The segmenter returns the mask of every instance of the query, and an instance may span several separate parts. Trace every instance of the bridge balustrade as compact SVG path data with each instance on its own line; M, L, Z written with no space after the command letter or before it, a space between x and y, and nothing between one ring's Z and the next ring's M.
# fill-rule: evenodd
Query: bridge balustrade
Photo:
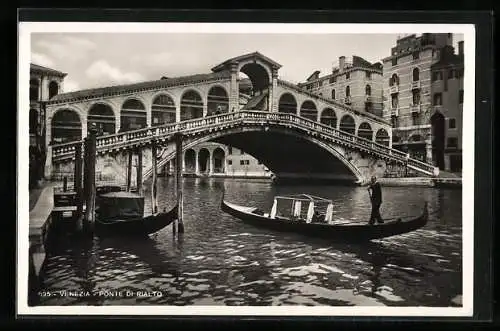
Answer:
M298 116L294 114L284 113L274 113L259 111L241 111L209 116L176 123L170 123L159 126L145 128L111 135L103 136L97 138L97 146L98 150L105 150L120 144L134 143L140 141L147 141L154 137L158 138L171 135L178 132L189 133L218 127L219 124L242 123L262 124L272 122L276 122L280 124L291 124L303 129L304 128L338 139L356 148L362 146L367 148L372 151L406 164L410 167L423 170L432 173L435 167L418 160L412 159L407 159L405 153L398 150L392 149L387 146L332 127L322 123ZM53 158L73 157L75 145L82 142L71 142L69 143L53 145Z

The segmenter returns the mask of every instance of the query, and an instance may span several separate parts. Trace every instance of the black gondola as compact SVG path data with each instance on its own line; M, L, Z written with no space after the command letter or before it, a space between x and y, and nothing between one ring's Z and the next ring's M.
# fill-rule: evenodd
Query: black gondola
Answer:
M157 213L144 217L144 196L135 193L134 192L110 192L99 195L96 202L97 206L95 227L96 233L100 236L146 236L162 229L170 224L177 219L178 209L177 204L170 210Z
M425 203L422 214L415 218L408 220L397 219L393 220L387 220L382 224L373 225L351 222L337 222L332 220L333 205L330 200L308 195L293 196L291 197L280 196L276 197L270 213L265 213L261 210L255 207L246 207L225 201L223 195L221 203L221 207L223 211L249 224L274 230L284 232L292 232L308 236L339 241L366 241L388 237L407 233L416 230L425 226L428 220L428 210L427 203ZM287 199L292 201L292 216L286 217L279 215L277 208L277 199ZM308 201L309 205L306 217L302 215L300 203L296 201ZM326 205L326 211L322 214L316 213L314 205Z

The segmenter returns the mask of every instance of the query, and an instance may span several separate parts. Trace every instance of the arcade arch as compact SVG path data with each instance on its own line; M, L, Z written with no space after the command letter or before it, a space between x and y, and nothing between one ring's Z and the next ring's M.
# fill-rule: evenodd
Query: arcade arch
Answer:
M202 98L198 92L194 90L188 90L183 94L181 98L180 111L180 120L183 121L199 118L203 117L203 110L204 104Z
M120 118L121 126L120 131L122 132L144 128L147 126L147 116L146 109L143 103L137 99L128 99L123 103L120 114Z
M97 134L100 135L114 134L116 131L116 122L114 113L111 107L109 105L98 103L91 106L88 113L87 121L89 127L94 124L97 129Z
M61 109L56 112L52 118L51 123L51 139L52 143L64 143L73 141L77 141L82 139L82 124L79 116L77 112L71 109Z

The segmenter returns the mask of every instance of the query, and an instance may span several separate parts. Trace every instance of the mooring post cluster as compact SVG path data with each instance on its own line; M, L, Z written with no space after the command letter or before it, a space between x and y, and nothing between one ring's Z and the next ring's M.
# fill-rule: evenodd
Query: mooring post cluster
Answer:
M94 127L90 127L89 133L84 142L84 167L83 190L85 207L85 211L82 224L82 229L84 233L93 234L95 223L95 213L96 191L95 173L96 161L96 139L97 131Z
M177 193L178 213L178 217L177 224L174 221L173 226L173 235L177 234L176 233L176 224L178 226L178 230L180 234L184 233L183 214L183 205L182 172L183 172L182 165L183 154L182 151L182 143L183 137L181 133L178 133L175 135L176 151L175 163L176 167L176 189Z

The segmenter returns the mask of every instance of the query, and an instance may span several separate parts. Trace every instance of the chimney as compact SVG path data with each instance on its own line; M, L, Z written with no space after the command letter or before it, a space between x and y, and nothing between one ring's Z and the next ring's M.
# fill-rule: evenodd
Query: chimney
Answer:
M460 41L458 44L458 52L460 56L463 56L464 46L464 41Z
M339 59L339 70L341 73L344 69L345 65L345 56L340 56Z

